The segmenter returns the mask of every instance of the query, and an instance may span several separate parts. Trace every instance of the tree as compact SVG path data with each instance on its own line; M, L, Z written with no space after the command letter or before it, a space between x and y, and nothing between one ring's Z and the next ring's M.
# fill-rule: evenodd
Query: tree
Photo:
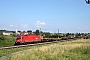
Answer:
M26 31L29 33L30 33L33 31L31 30Z
M74 33L71 33L71 35L74 35Z
M22 31L19 30L18 32L20 33Z
M58 38L58 34L54 34L50 37L54 38Z
M10 32L16 33L16 31L12 31Z
M82 35L80 33L76 33L75 36L77 37Z
M78 32L78 36L81 36L80 32L79 34Z
M45 38L49 38L51 35L52 34L48 32L44 32L45 36Z
M67 33L66 36L67 37L71 34L69 33Z
M35 33L37 35L39 35L39 30L36 30Z
M23 32L25 32L24 30Z

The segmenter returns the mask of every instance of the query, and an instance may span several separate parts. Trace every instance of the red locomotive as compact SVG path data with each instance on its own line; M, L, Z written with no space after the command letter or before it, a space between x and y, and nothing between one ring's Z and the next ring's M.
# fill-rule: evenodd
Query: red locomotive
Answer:
M34 34L21 33L20 32L20 36L19 34L17 38L16 37L15 45L22 44L24 44L34 42L40 42L41 40L40 36L38 36Z

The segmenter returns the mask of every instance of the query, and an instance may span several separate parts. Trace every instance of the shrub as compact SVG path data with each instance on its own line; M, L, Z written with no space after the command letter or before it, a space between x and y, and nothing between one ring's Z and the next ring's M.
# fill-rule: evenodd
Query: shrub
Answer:
M10 46L14 45L15 41L15 37L11 36L6 36L2 35L1 37L0 35L0 47L5 46Z
M14 32L13 37L17 37L17 34L15 33Z
M90 35L88 35L87 38L90 39Z
M0 40L4 40L4 36L0 36Z

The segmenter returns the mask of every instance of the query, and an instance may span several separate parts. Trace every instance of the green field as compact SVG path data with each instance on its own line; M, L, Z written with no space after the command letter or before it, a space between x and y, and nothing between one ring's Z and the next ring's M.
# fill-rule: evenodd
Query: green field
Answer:
M38 46L39 47L36 46L32 48L29 49L29 48L26 50L20 51L13 54L12 55L11 57L7 58L7 60L89 60L90 58L90 39L85 40L87 39L81 39L77 40L64 42L61 42L48 45Z

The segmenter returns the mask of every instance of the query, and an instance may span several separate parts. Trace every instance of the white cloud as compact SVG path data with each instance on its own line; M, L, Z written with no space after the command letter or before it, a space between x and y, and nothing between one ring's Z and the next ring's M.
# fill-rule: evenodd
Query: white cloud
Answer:
M20 29L28 28L28 25L26 24L21 24L19 25L9 25L10 27L17 28L22 28Z
M40 26L35 26L40 28L42 27Z
M18 26L15 26L16 29Z
M79 27L76 29L81 30L90 30L90 28L86 27Z
M38 21L34 24L37 25L46 25L45 22Z
M10 25L11 28L13 25Z
M20 27L17 25L12 25L12 24L8 26L15 28Z
M28 28L28 25L27 24L23 24L22 23L21 28Z
M44 22L38 21L35 23L36 27L41 27L47 24Z

